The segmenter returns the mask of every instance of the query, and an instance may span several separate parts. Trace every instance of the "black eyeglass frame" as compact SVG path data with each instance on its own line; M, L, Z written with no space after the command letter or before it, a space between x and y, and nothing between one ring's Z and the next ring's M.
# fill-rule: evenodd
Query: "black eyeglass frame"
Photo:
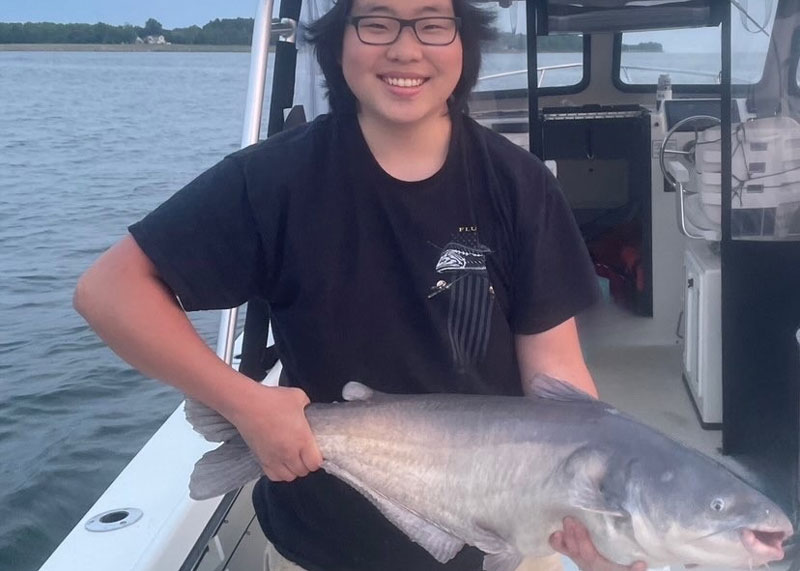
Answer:
M447 16L430 16L412 19L404 19L387 16L363 16L351 16L348 20L351 25L355 28L358 40L367 45L384 46L394 44L399 38L404 28L409 27L412 29L417 40L423 45L440 47L450 45L454 42L457 37L461 27L461 18L455 16L451 17ZM391 20L400 23L396 37L388 42L372 42L364 41L359 30L359 22L366 19L376 19ZM416 28L416 23L428 20L449 20L455 23L453 38L448 43L431 43L422 40Z

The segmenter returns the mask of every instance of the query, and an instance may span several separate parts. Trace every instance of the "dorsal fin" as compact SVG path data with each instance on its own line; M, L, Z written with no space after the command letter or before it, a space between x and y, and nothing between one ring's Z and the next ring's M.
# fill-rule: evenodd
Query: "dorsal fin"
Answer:
M571 384L544 374L537 374L530 382L532 393L535 397L546 399L561 401L587 401L598 402L593 396Z
M357 381L350 381L342 388L342 396L345 401L365 401L373 398L380 393Z

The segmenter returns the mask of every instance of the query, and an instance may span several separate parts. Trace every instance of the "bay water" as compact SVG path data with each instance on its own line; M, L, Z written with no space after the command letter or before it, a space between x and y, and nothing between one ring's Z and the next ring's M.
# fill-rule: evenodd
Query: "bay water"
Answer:
M109 351L71 307L71 296L79 275L106 249L124 235L128 224L136 221L201 172L240 145L250 57L245 53L154 53L0 52L0 515L0 570L19 571L36 570L96 499L181 400L179 392L141 376ZM215 343L218 312L191 314L196 327L209 343Z

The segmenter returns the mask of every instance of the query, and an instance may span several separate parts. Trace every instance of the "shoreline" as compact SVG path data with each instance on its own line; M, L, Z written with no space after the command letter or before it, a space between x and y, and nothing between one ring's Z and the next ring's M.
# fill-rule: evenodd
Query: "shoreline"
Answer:
M207 53L212 52L250 53L251 45L206 45L184 44L68 44L48 43L4 44L0 43L0 52L112 52L123 53L130 52L134 53L145 52L172 52L176 53L187 52ZM508 49L495 49L489 48L485 53L498 53L515 54L524 53L524 50ZM644 50L625 50L625 53L666 53ZM581 53L577 52L555 50L553 51L541 51L542 54L567 53ZM270 52L274 52L276 46L270 46Z
M244 52L250 53L251 45L205 45L183 44L70 44L48 43L6 44L0 43L0 52L117 52L121 53L130 52L229 52L239 53ZM525 50L507 49L495 49L489 48L485 53L523 54ZM554 52L541 52L542 53L580 53L578 52ZM275 46L270 46L270 52L275 52Z
M250 45L204 45L182 44L61 44L44 43L40 44L0 44L0 52L26 51L77 52L250 52ZM270 47L270 51L274 51L274 47Z

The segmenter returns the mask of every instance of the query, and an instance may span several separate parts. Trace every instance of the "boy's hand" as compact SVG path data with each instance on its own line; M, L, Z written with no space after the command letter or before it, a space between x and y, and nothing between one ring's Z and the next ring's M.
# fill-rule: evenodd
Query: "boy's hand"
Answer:
M625 566L614 563L602 556L595 547L585 526L573 518L566 517L563 523L563 530L553 533L549 540L550 546L555 550L571 558L582 571L646 571L647 566L643 561L638 561L629 566Z
M238 411L236 417L231 419L250 448L259 460L266 476L272 481L292 481L320 468L323 459L305 415L304 410L310 401L305 392L299 388L276 387L267 387L258 384L257 389L248 400L246 407Z

